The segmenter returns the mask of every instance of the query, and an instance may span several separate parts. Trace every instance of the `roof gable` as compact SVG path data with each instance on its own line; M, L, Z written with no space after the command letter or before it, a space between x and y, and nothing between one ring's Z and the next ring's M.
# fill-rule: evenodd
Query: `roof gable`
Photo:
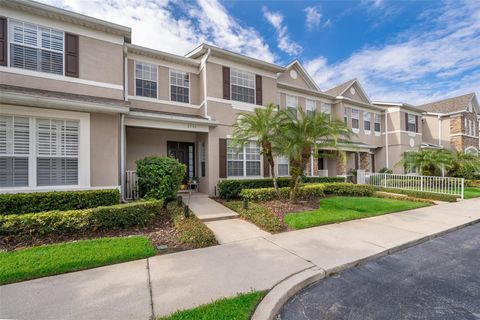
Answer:
M326 93L335 96L343 96L353 100L366 103L371 104L371 102L368 96L363 88L357 79L352 79L341 84L326 91Z
M287 84L303 88L320 91L318 87L314 81L306 71L303 67L298 60L294 60L294 61L285 67L287 69L285 71L278 74L278 81Z
M478 115L480 113L478 100L477 99L475 93L470 93L464 95L450 98L426 104L418 106L423 110L427 112L444 114L456 112L461 112L466 111L469 105L472 105Z

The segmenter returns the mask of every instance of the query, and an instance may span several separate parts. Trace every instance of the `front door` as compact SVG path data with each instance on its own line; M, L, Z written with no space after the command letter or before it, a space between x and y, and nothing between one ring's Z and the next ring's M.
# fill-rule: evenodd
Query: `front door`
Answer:
M167 152L169 157L173 157L178 161L186 166L186 174L183 183L187 183L191 178L195 176L194 145L193 143L178 142L174 142L168 141L167 144Z

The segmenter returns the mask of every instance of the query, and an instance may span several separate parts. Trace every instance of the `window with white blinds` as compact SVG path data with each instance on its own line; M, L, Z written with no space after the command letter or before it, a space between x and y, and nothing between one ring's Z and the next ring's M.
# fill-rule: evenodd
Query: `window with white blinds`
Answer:
M10 66L13 67L37 71L63 75L64 47L64 32L21 21L11 20L9 24L10 60Z
M0 187L15 187L28 186L28 174L29 170L28 163L28 158L30 150L29 124L29 118L23 117L0 115Z
M74 185L78 184L78 160L79 138L79 121L74 121L43 119L37 119L36 124L37 150L37 185L42 186L67 185Z

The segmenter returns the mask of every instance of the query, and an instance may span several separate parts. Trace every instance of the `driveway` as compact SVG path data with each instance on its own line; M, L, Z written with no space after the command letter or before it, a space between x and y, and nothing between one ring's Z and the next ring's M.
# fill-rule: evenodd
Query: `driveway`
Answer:
M479 223L388 256L367 263L318 282L303 290L284 305L277 319L287 320L316 319L467 319L480 319L480 223Z

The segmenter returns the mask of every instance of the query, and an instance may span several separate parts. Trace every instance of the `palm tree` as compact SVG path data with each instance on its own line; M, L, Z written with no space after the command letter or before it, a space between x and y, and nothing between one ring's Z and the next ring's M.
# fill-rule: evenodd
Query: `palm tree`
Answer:
M278 122L279 118L276 105L272 103L263 108L255 108L253 113L240 113L233 127L233 137L232 144L243 146L249 141L256 139L261 146L261 153L266 159L269 165L271 174L273 179L273 185L276 190L278 190L278 186L275 173L275 164L273 154L273 148L272 141L278 130Z
M405 153L404 158L398 163L404 166L405 170L410 171L417 170L420 174L429 176L433 176L440 172L444 173L443 172L451 167L453 158L451 152L447 150L443 149L431 150L427 149L423 149L416 152L409 152Z
M276 153L284 155L290 159L290 173L291 177L290 200L294 202L298 199L298 192L301 176L305 170L311 155L317 156L319 148L330 146L336 147L339 137L350 137L352 133L345 125L342 121L331 120L330 117L316 111L310 114L305 113L301 108L298 108L298 116L286 110L281 111L279 115L280 118L279 123L280 132L275 136L274 144Z
M456 177L462 177L468 179L475 179L476 175L480 175L480 157L474 154L466 152L457 152L454 153L452 165L449 170L448 175Z

